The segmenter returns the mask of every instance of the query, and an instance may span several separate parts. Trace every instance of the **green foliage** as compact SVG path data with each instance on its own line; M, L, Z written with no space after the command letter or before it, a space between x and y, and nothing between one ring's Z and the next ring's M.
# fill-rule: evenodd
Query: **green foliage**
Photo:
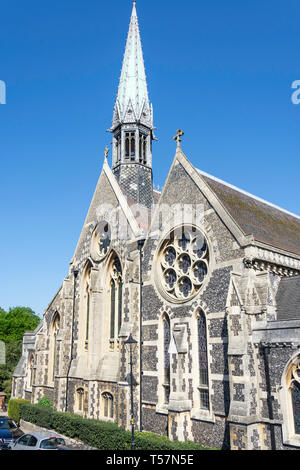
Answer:
M0 365L0 391L3 390L6 394L8 399L10 398L11 390L12 374L22 354L22 338L25 331L33 330L37 327L41 320L30 308L23 307L10 308L8 312L6 312L0 308L0 340L4 341L6 349L6 365Z
M131 432L127 431L119 427L114 423L108 423L90 419L86 419L70 413L57 412L48 407L44 407L27 403L21 406L21 418L24 420L45 428L53 430L68 437L77 439L92 447L104 450L130 450L131 446ZM167 437L158 435L151 433L145 433L135 432L136 449L141 450L208 450L199 444L191 442L182 443L177 441L170 441Z
M31 403L27 400L21 399L10 399L8 405L8 416L14 420L15 422L19 424L20 423L21 413L21 405L22 405L26 403Z
M25 331L29 330L32 331L37 327L41 320L33 311L31 308L25 307L16 307L10 308L8 312L6 312L2 309L0 309L0 339L6 343L22 341L22 337Z
M43 397L39 400L38 405L41 406L50 407L51 409L52 405L50 399L46 397Z

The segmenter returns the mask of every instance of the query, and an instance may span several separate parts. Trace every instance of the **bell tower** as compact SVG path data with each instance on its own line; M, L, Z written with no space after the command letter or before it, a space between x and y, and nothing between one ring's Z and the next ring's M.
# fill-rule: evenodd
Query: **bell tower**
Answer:
M114 108L112 126L110 131L113 135L112 170L116 177L123 192L130 203L140 204L150 209L152 203L153 191L152 168L152 142L155 138L153 132L153 109L149 101L143 55L135 1L134 1L120 79L116 102Z

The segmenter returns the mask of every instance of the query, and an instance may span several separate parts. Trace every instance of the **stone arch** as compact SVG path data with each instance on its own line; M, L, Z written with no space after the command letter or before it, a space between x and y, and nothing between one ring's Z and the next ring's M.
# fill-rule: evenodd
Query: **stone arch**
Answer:
M58 347L58 341L57 341L60 330L61 324L61 318L59 312L55 311L52 317L50 324L49 332L50 336L49 349L49 360L48 381L50 384L54 384L55 374L58 373L59 366Z
M113 419L114 417L114 398L113 394L107 391L103 391L101 395L101 407L103 411L102 412L103 417L107 419Z
M283 415L283 439L284 443L294 444L298 446L300 445L300 351L295 352L286 365L283 371L281 382L280 397Z
M123 267L119 256L116 251L112 250L109 257L106 268L106 290L107 294L106 311L107 313L106 318L108 322L106 329L108 332L109 342L109 346L112 351L118 347L118 338L123 320L123 286L124 282L123 277Z
M79 350L83 352L88 350L89 345L90 327L90 317L92 301L92 291L91 276L93 264L90 259L87 259L83 268L80 283L80 302L79 325Z

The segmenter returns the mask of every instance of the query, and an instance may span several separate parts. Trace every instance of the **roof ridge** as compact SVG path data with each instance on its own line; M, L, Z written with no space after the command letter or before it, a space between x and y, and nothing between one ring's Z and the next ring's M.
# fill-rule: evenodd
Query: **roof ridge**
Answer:
M287 214L300 220L300 216L272 203L252 194L220 179L205 172L201 170L196 168L196 171L204 176L205 176L230 188L252 198L269 206Z

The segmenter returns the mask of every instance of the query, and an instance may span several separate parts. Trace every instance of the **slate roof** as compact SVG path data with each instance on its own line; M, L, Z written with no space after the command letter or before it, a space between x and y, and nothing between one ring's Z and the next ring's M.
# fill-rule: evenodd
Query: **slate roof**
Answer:
M300 256L300 217L289 212L226 183L198 170L202 177L217 197L223 206L236 222L246 236L252 234L255 240L289 252Z
M296 276L294 277L286 278L282 278L279 284L276 297L277 307L277 320L285 320L300 319L300 276Z

